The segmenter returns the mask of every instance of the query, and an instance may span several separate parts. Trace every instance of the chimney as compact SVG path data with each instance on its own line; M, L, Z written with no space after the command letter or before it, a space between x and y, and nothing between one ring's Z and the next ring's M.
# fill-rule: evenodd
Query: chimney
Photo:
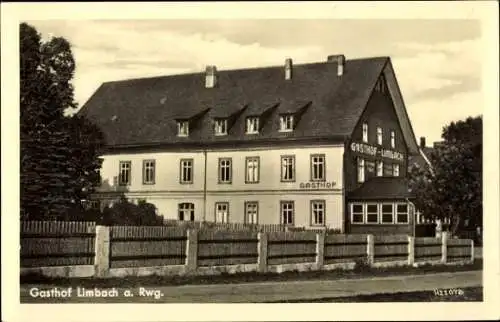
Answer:
M285 80L290 80L292 77L292 69L293 63L291 58L287 58L285 61Z
M420 148L422 149L426 147L426 138L424 137L420 137Z
M217 73L216 66L207 66L206 68L205 83L205 87L208 88L213 88L216 86L217 82Z
M327 58L327 62L336 63L337 63L337 76L342 76L344 72L345 58L345 56L343 55L329 55Z

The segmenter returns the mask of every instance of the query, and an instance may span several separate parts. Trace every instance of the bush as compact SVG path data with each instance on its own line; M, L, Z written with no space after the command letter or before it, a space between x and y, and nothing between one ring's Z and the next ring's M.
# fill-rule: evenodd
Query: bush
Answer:
M139 201L137 205L128 201L124 196L119 201L112 206L104 209L102 215L102 224L109 226L150 226L163 225L163 217L156 214L156 208L153 204L147 203L145 200Z

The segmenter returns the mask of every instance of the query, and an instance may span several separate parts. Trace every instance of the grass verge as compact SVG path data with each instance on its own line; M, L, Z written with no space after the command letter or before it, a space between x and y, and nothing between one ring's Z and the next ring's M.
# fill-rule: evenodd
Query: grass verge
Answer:
M473 264L457 265L428 265L417 267L372 268L365 265L353 270L312 271L308 272L289 271L280 274L276 273L261 273L255 272L232 274L223 273L219 275L209 276L161 276L157 275L147 276L132 276L117 278L51 278L36 274L31 274L21 275L20 280L20 284L41 284L71 286L90 287L102 287L102 288L119 286L126 287L151 286L172 286L194 284L206 285L207 284L235 284L240 283L263 282L297 281L304 280L318 280L349 279L403 275L410 275L445 272L453 272L477 270L482 270L483 266L482 260L476 260Z

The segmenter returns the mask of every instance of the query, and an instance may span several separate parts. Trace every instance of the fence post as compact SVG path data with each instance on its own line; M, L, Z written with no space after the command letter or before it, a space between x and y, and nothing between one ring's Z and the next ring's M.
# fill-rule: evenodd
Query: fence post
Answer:
M267 270L268 247L268 234L264 232L259 232L258 235L258 268L259 272L266 272Z
M324 231L323 231L316 234L316 260L317 270L321 270L323 268L324 264L324 249L326 232Z
M187 231L186 252L186 269L188 272L192 272L196 270L197 269L198 249L198 230L194 229L188 229Z
M472 238L471 243L471 263L474 263L475 258L474 249L474 241Z
M408 236L408 265L411 266L415 263L415 237L411 236Z
M368 263L370 266L374 264L375 246L374 239L374 235L370 234L368 235L367 236L367 259Z
M94 258L95 275L98 277L103 277L107 275L109 271L110 265L110 227L98 225L96 226L95 247L95 260Z
M441 262L442 264L446 264L447 262L447 248L448 232L444 231L441 236L442 244L442 253Z

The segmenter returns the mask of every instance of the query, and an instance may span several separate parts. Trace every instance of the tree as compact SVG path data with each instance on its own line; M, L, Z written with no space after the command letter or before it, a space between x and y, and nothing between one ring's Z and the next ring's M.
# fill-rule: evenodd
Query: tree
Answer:
M482 117L478 116L451 123L443 128L442 135L444 142L435 148L429 157L433 172L417 167L413 168L409 173L410 187L416 198L415 204L426 216L441 219L447 217L451 219L451 232L454 236L460 230L473 228L482 226Z
M98 176L100 165L98 153L104 142L102 133L90 122L79 117L65 117L64 110L77 108L74 98L74 90L71 83L74 75L75 66L70 43L62 37L56 37L44 42L35 28L23 22L20 26L20 122L21 158L20 162L21 204L21 217L31 219L45 219L66 218L71 209L78 205L81 199L92 192L92 187L99 181Z

